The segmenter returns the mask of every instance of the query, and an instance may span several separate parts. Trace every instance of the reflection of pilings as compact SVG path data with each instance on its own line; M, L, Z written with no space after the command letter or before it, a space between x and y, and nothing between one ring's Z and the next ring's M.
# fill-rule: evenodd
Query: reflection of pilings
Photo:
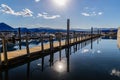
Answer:
M75 44L73 47L74 52L75 54Z
M93 47L93 37L92 39L93 35L93 27L91 27L91 50Z
M19 48L21 51L21 32L20 28L18 28L18 32L19 42Z
M99 44L99 37L97 40L97 44Z
M61 49L59 52L59 59L61 62Z
M53 64L54 58L54 53L50 53L50 66L54 65Z
M42 57L42 73L44 70L44 57Z
M29 47L28 36L28 32L26 35L26 45L27 55L29 58L30 54Z
M74 53L77 51L77 45L76 43L73 47Z
M1 70L0 73L0 80L3 80L3 76Z
M79 43L78 46L78 51L80 48L80 44L82 43Z
M8 61L7 50L7 46L5 37L3 37L2 42L3 49L4 57L4 64L7 65Z
M93 39L91 39L91 49L93 49Z
M72 53L72 49L71 51L72 46L71 45L69 50L70 52L70 56Z
M70 62L70 54L69 50L70 51L68 46L66 53L67 63L67 72L71 71L70 70L70 66L69 68Z
M76 50L77 52L78 45L76 43Z
M7 69L5 72L5 77L4 75L5 80L9 80L9 74Z
M30 62L28 62L27 65L27 80L30 80Z
M81 50L82 48L82 42L81 44Z

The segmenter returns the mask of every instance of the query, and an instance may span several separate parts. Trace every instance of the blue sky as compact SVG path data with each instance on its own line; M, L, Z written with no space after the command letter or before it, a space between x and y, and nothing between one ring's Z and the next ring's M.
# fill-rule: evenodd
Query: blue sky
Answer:
M66 28L66 21L68 17L71 21L71 28L83 28L98 27L107 28L109 27L116 28L120 26L120 0L64 0L67 2L63 5L59 5L59 2L55 4L55 0L0 0L0 22L4 22L14 27L25 27L30 28L41 27L60 28Z

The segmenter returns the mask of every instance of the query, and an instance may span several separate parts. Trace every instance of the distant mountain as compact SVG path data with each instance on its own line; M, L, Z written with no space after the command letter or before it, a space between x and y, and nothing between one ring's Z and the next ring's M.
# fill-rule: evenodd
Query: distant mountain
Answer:
M4 23L0 23L0 31L15 31L15 29L8 25Z
M61 32L66 32L68 30L64 29L59 29L47 28L39 27L41 28L32 28L28 30L31 32L46 32L50 33ZM69 30L72 31L74 30Z
M110 31L115 32L117 32L119 30L116 28L95 28L93 29L97 31L98 29L102 31L103 32L112 32Z
M22 27L21 26L20 31L24 33L26 32L30 32L29 29L25 28L26 27ZM15 28L16 32L18 32L18 28Z
M42 27L38 28L30 28L22 27L20 28L21 32L25 33L26 32L46 32L50 33L61 32L65 32L68 30L64 29L56 29L45 27L47 28ZM18 29L19 28L13 28L10 26L4 23L0 23L0 31L16 31L17 33ZM94 28L94 31L102 30L100 31L105 32L111 32L109 31L117 32L118 29L116 28ZM73 32L74 31L80 32L78 31L82 32L87 31L91 31L91 29L82 29L76 28L78 29L73 28L69 31Z

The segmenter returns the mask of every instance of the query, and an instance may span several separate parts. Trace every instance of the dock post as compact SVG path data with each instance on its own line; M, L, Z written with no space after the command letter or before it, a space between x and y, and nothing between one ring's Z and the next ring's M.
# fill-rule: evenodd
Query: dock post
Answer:
M44 47L43 38L45 37L41 36L41 49L43 53L44 51Z
M79 33L79 41L81 41L81 33Z
M93 27L91 27L91 39L93 36Z
M76 40L77 43L77 33L75 34Z
M49 38L50 44L50 49L52 53L53 47L53 36L50 36Z
M58 35L59 47L59 59L61 62L61 39L62 37L60 33Z
M59 48L61 51L61 39L62 37L61 33L57 33L59 34L56 36L59 43Z
M69 47L69 39L70 27L70 19L67 19L67 44Z
M30 54L29 47L28 36L28 32L26 35L26 45L27 55L29 58Z
M5 37L3 37L2 42L3 49L4 59L4 64L7 65L8 64L8 60L7 51L7 46Z
M61 36L59 39L59 45L61 51Z
M2 65L1 53L1 48L0 51L0 65Z
M14 43L16 43L15 36L16 35L12 36L12 43L16 44Z
M53 36L50 35L49 37L50 47L50 52L51 50L50 57L50 66L54 65L53 64L54 55L53 52Z
M73 33L73 43L75 43L75 30Z
M18 30L18 34L19 44L19 48L21 51L21 31L19 27Z

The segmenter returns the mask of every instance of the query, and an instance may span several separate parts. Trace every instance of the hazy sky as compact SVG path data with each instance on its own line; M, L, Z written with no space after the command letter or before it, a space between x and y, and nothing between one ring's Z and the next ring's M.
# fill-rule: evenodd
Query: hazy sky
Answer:
M29 27L27 28L36 27L42 27L61 28L66 28L66 21L68 17L71 21L71 28L90 28L91 26L94 27L102 27L107 28L109 27L116 28L120 26L120 0L0 0L0 22L4 22L14 27Z

